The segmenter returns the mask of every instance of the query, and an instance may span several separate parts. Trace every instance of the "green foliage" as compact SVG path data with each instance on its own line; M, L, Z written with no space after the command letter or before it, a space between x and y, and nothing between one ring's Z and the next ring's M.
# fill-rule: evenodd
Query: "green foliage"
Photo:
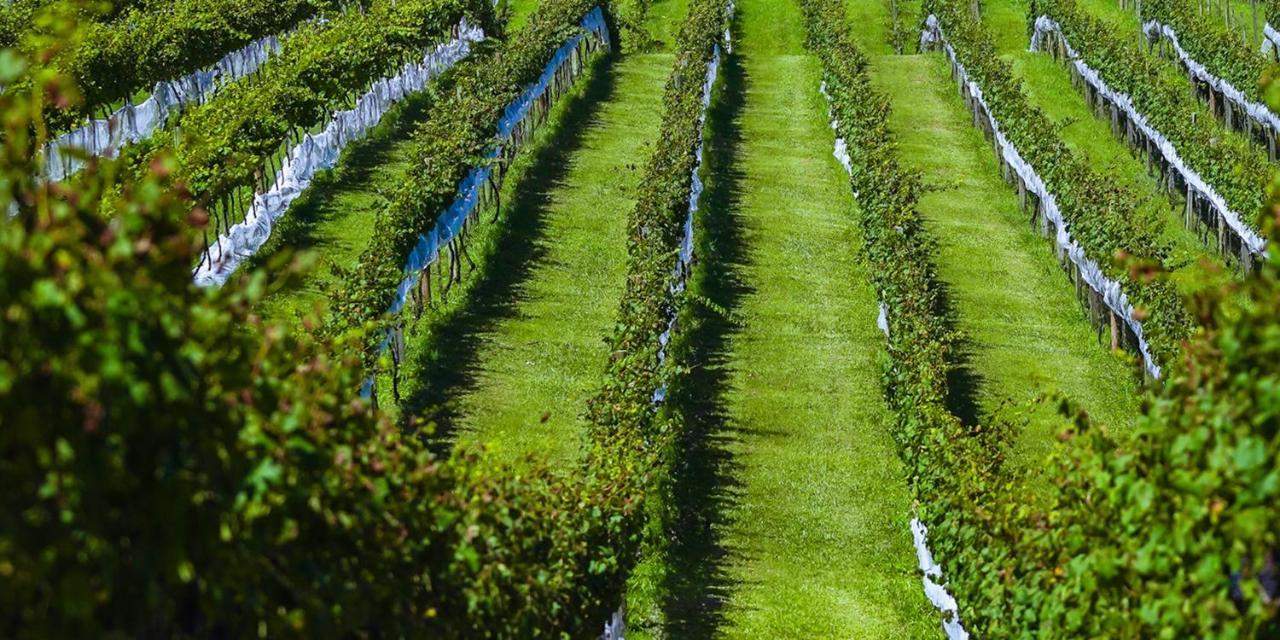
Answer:
M63 17L59 12L65 12L68 8L75 19L87 22L111 19L130 8L145 4L146 0L118 0L114 2L100 2L89 0L67 7L57 0L11 0L0 7L0 48L11 48L17 46L28 35L42 31L42 26Z
M1228 132L1221 123L1205 115L1189 93L1186 81L1169 70L1166 62L1132 45L1132 40L1104 22L1079 10L1074 0L1034 0L1028 13L1029 21L1046 14L1055 20L1084 62L1094 69L1112 90L1128 95L1137 111L1174 146L1183 161L1222 196L1230 208L1248 220L1262 209L1271 170L1265 151ZM1254 64L1250 70L1225 65L1223 71L1233 69L1240 76L1253 75L1237 86L1243 91L1254 89L1261 78L1260 65ZM1225 37L1236 37L1228 32Z
M121 102L140 91L149 90L155 83L175 78L212 64L228 53L261 37L278 33L307 18L338 9L343 3L339 0L179 0L150 6L132 7L115 20L107 22L87 22L69 38L46 52L52 55L51 66L72 79L83 95L83 100L61 105L48 105L46 116L49 126L59 130L70 127L97 109Z
M174 179L172 158L157 156L145 177L119 187L116 161L95 162L69 184L30 183L41 126L26 119L46 93L13 91L0 96L0 109L6 114L0 185L19 213L0 227L0 291L5 305L0 337L0 480L5 486L0 525L0 635L7 637L344 637L374 635L450 638L584 636L594 633L616 602L635 507L627 464L603 465L609 475L562 480L537 463L508 469L466 452L442 461L354 397L364 374L365 326L322 338L263 323L251 312L266 288L261 276L234 288L205 292L189 283L193 248L183 232L187 193ZM71 95L70 81L56 71L10 55L0 67L0 82Z
M1027 99L1008 62L1000 58L989 32L969 14L968 6L951 0L926 0L923 15L936 14L943 26L948 40L972 79L982 90L985 101L1010 142L1035 170L1055 198L1074 239L1113 279L1117 280L1135 307L1149 316L1144 320L1144 334L1161 365L1177 359L1179 343L1192 333L1192 321L1171 282L1155 276L1168 257L1168 247L1161 243L1161 220L1150 215L1142 216L1138 195L1116 183L1073 154L1062 141L1054 124Z

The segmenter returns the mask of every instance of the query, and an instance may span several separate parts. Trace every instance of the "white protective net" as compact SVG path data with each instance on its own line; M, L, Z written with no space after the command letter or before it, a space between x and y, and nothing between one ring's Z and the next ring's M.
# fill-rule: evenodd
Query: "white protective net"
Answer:
M82 169L85 162L67 151L73 149L82 154L97 157L115 157L123 146L145 139L161 128L170 116L184 106L204 103L222 84L251 74L281 48L281 36L275 35L262 38L228 54L212 66L173 80L156 83L149 98L137 105L127 104L104 119L92 119L83 126L57 137L45 146L45 177L53 181L60 181Z
M1063 44L1077 72L1095 91L1120 109L1140 132L1158 148L1166 163L1179 174L1189 190L1207 202L1249 252L1257 256L1264 256L1266 242L1261 236L1245 223L1239 214L1231 209L1221 194L1209 184L1183 160L1172 143L1149 123L1145 117L1135 108L1129 96L1111 89L1094 69L1085 63L1076 51L1072 48L1058 24L1047 16L1040 16L1036 21L1030 47L1032 51L1044 50L1046 39L1051 35L1057 36Z
M244 261L256 253L268 240L277 221L287 213L292 203L307 190L318 173L336 165L345 146L362 138L377 125L390 109L409 95L422 91L430 81L452 67L470 53L472 44L484 39L483 29L468 24L465 19L458 26L456 38L429 51L420 60L408 63L394 75L378 81L358 99L354 108L335 112L321 133L305 135L299 143L288 150L273 184L268 190L255 196L244 219L211 243L194 272L194 283L201 286L221 286Z
M625 607L621 607L611 614L604 627L603 631L600 636L600 640L624 640L626 630L624 613Z
M942 568L935 562L927 543L927 527L916 518L912 518L910 525L913 541L917 554L918 564L923 576L922 580L926 597L944 615L943 628L949 640L968 640L970 636L960 621L957 602L947 590L942 579Z
M1122 320L1135 336L1145 369L1153 378L1160 379L1161 369L1154 359L1144 336L1142 323L1134 318L1134 310L1120 284L1106 275L1095 261L1089 258L1081 247L1072 237L1054 196L1047 188L1033 167L1023 160L1016 148L1008 141L983 98L982 89L971 80L952 47L947 43L937 16L929 15L921 40L922 49L935 45L941 45L952 64L989 121L1003 160L1025 184L1028 191L1036 195L1040 202L1042 215L1051 223L1056 231L1053 237L1061 253L1066 255L1087 285L1099 296L1112 313Z
M1280 51L1280 33L1269 24L1265 22L1263 30L1263 37L1261 45L1261 52L1269 57L1275 57Z

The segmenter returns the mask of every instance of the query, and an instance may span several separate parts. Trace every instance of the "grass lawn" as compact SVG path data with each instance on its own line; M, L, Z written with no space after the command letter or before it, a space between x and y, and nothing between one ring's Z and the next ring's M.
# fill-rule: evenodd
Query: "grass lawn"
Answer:
M598 389L608 356L605 340L610 334L625 281L627 222L642 164L658 131L662 89L673 59L664 53L628 56L600 70L585 95L562 117L557 133L542 143L538 161L527 163L512 185L493 241L476 253L480 270L467 276L466 289L427 322L422 339L411 344L417 378L409 385L410 405L438 423L440 434L462 443L484 443L500 454L516 457L535 452L567 465L581 455L586 401Z

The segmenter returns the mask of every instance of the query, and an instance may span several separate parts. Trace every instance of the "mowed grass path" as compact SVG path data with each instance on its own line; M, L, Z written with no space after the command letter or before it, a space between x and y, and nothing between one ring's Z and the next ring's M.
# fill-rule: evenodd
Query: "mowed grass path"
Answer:
M375 217L380 208L385 207L411 163L412 131L430 115L431 97L426 92L410 97L386 115L367 137L347 147L333 171L321 172L313 184L278 222L269 241L249 264L252 269L270 265L275 257L289 251L313 251L318 259L314 269L299 281L270 295L261 308L268 317L289 319L322 303L328 287L336 283L333 267L354 268L372 236Z
M1018 458L1033 466L1049 451L1063 422L1050 407L1031 405L1042 394L1059 390L1080 403L1095 417L1116 430L1126 430L1139 412L1139 392L1134 372L1124 360L1110 353L1092 331L1070 284L1054 258L1050 243L1033 230L1019 206L1014 190L1002 181L994 155L957 94L943 55L872 56L871 64L875 84L892 100L891 126L901 144L903 162L921 171L926 184L934 187L918 204L938 245L935 259L961 336L961 366L952 379L952 409L969 423L1001 411L1017 411L1030 421L1019 443ZM877 42L865 42L868 50L879 46Z
M1185 295L1207 287L1223 284L1232 278L1234 273L1214 250L1206 246L1182 221L1180 208L1173 207L1161 190L1157 179L1148 173L1143 159L1134 155L1126 144L1112 135L1108 121L1095 117L1082 96L1071 84L1069 70L1046 53L1030 52L1027 25L1028 3L1024 0L990 0L983 5L983 20L993 34L1001 56L1013 65L1015 76L1022 81L1030 101L1041 109L1052 121L1065 124L1058 133L1073 152L1087 160L1098 171L1117 183L1126 186L1142 198L1142 211L1164 222L1164 238L1173 250L1169 262L1173 281ZM1085 1L1080 6L1095 16L1118 23L1133 19L1132 34L1135 44L1139 37L1137 22L1130 13L1105 0ZM1170 62L1167 72L1178 75ZM1202 117L1212 118L1206 110Z
M624 55L602 63L557 114L537 144L522 158L504 190L502 213L496 225L482 223L479 245L472 253L480 268L464 277L464 285L419 328L417 339L411 338L405 411L436 425L436 437L442 444L483 445L504 459L515 460L533 454L558 466L571 465L581 459L586 423L583 417L589 397L598 390L608 358L607 339L612 331L625 282L627 223L644 160L650 155L661 117L663 87L675 58L662 52ZM651 19L681 20L682 1L657 3ZM663 41L663 30L655 27L655 37Z
M888 430L879 388L877 359L884 341L875 326L877 302L856 259L858 252L848 180L831 155L833 140L819 92L819 64L804 52L801 15L792 1L738 0L736 62L726 65L727 82L742 84L730 95L742 100L737 119L728 127L740 141L726 164L731 175L711 178L735 182L724 208L702 213L730 220L703 224L732 229L737 244L702 254L701 261L735 261L717 268L729 270L740 292L733 310L743 323L731 334L718 365L724 367L723 431L708 435L720 441L732 491L710 532L721 548L717 602L709 606L721 636L736 638L885 638L938 637L938 619L923 596L909 533L910 503L904 473Z
M509 305L498 322L481 322L464 339L478 342L471 361L455 363L468 368L467 383L451 388L458 392L455 429L460 442L480 442L511 456L537 452L562 462L577 459L582 450L586 401L598 389L608 356L606 340L612 330L625 281L627 222L639 178L639 167L650 152L660 122L662 89L674 59L664 53L627 56L610 68L612 91L586 122L575 123L580 138L553 184L530 185L543 193L517 199L511 218L538 217L540 228L524 250L532 258L526 272L510 290Z

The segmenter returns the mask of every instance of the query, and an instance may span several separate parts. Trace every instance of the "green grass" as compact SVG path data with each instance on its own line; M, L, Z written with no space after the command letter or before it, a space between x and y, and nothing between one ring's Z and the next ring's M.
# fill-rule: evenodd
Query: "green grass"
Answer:
M1182 221L1180 208L1173 207L1160 189L1158 181L1147 173L1145 162L1132 154L1126 144L1112 135L1108 123L1093 116L1084 99L1071 84L1069 72L1049 55L1029 52L1026 16L1028 8L1027 0L988 0L984 5L983 19L994 35L1001 55L1013 65L1015 76L1022 80L1031 102L1041 108L1052 121L1062 125L1059 134L1072 151L1089 161L1097 171L1132 190L1143 198L1142 211L1164 221L1164 239L1172 250L1169 264L1173 281L1182 293L1189 295L1197 291L1226 283L1233 277L1233 271L1225 267L1223 259L1201 241ZM1095 15L1109 15L1114 20L1132 19L1132 15L1107 2L1100 0L1091 4L1102 5Z
M909 534L910 496L889 431L877 381L883 338L875 328L876 300L859 265L848 181L833 158L817 63L802 50L803 27L795 4L773 0L739 0L736 55L725 67L725 112L712 115L713 138L708 149L709 191L700 219L700 275L696 291L729 310L731 318L703 309L704 322L695 331L693 389L684 395L693 435L682 452L690 461L675 482L685 538L675 549L666 610L669 637L796 638L893 638L938 636L938 619L923 597Z
M510 30L520 29L528 20L538 6L539 0L505 0L506 4L510 11L507 27Z

